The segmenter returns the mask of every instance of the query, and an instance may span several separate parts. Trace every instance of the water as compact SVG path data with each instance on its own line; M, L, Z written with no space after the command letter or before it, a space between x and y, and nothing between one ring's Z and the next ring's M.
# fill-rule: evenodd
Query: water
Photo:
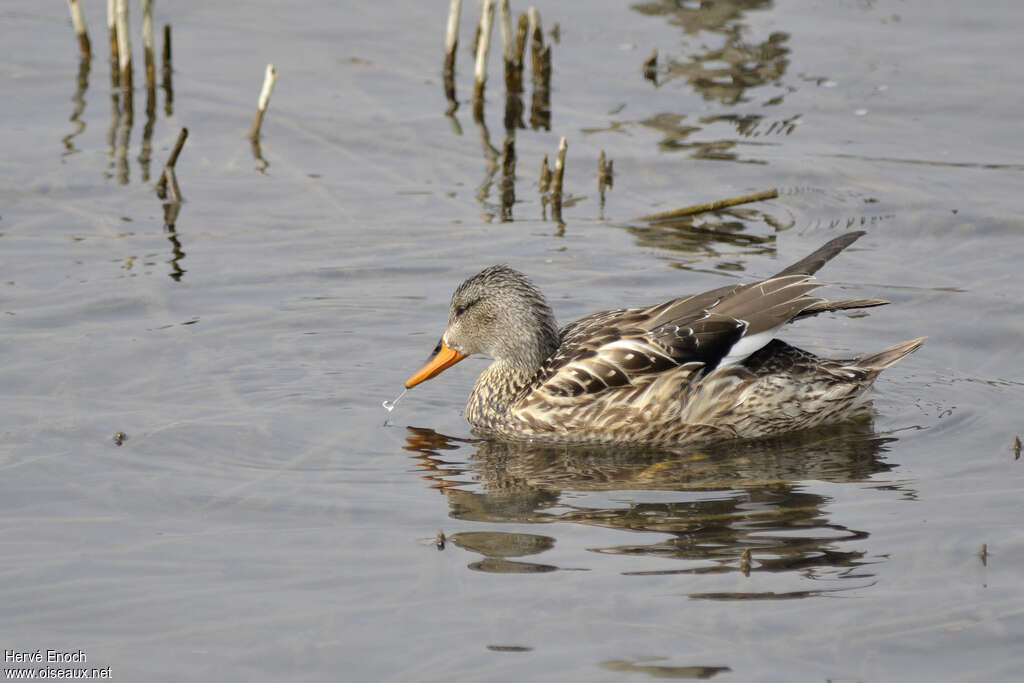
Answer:
M389 426L390 422L391 414L397 406L400 401L405 397L408 392L408 389L403 389L401 393L397 395L395 399L382 401L382 407L387 411L387 416L385 419L384 426Z
M230 4L157 3L155 23L174 25L172 98L159 88L149 117L137 40L134 121L115 116L105 56L82 69L64 5L10 2L1 11L5 105L0 114L0 340L0 640L8 650L80 650L117 680L404 680L608 680L702 676L722 680L1014 680L1023 666L1021 464L1013 451L1024 405L1020 263L1024 262L1019 127L1024 71L1016 44L1021 8L914 2L740 3L564 3L540 9L546 31L559 22L559 42L552 45L551 130L518 130L513 205L503 207L504 100L498 58L493 50L483 128L473 121L468 51L471 2L464 7L456 86L462 104L449 118L440 75L447 8L385 2L363 5L257 3L240 16ZM874 423L679 453L531 448L474 439L460 413L483 359L468 359L414 390L383 427L380 410L435 345L454 286L486 265L504 261L535 278L562 323L598 309L645 304L773 272L849 228L870 233L819 273L832 296L887 298L894 303L856 316L824 316L787 328L788 342L841 357L928 334L927 344L878 380ZM636 216L775 187L780 198L664 226L630 221ZM561 135L568 137L563 227L545 219L535 184L543 155L553 160ZM153 185L181 127L191 132L176 166L183 201L171 231ZM267 62L279 71L258 150L245 139ZM614 163L614 187L599 197L595 162L602 150ZM95 49L105 45L102 6L85 4ZM655 48L659 56L654 82L641 66Z

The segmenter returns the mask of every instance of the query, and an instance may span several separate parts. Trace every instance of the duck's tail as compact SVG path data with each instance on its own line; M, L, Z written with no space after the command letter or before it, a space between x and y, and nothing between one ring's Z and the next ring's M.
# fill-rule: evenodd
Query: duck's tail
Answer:
M876 353L864 355L856 358L853 364L859 368L876 375L916 350L924 343L927 337L921 337L909 340L888 348Z
M842 235L831 240L807 256L779 272L774 277L781 277L789 275L812 275L834 257L866 233L862 231L853 231Z

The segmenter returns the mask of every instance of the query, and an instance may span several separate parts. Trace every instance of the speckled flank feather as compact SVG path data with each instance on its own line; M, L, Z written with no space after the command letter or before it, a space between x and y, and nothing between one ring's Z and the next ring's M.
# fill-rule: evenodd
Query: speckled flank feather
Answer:
M669 445L712 439L764 436L853 418L865 410L864 395L880 372L919 347L924 339L915 339L874 354L847 360L825 360L773 338L777 330L791 321L829 311L881 305L887 302L876 299L825 300L810 294L820 285L809 276L864 233L856 232L840 236L773 277L757 283L729 286L643 308L621 309L596 313L557 329L547 301L525 276L505 266L490 267L462 284L453 296L443 343L460 354L486 353L495 360L477 379L466 407L466 417L475 428L503 435L585 442L636 442Z

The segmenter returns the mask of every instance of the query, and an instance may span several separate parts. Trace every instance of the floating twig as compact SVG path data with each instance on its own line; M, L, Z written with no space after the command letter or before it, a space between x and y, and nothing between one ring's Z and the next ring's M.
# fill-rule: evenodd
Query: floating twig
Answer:
M166 188L168 180L169 171L173 175L175 165L178 157L188 136L188 128L182 128L168 158L167 162L161 175L156 184L156 191L159 198L164 199L166 195Z
M561 224L563 223L561 214L563 190L563 180L566 154L567 150L567 139L563 136L560 140L559 148L552 176L550 188L552 211L552 219Z
M656 222L668 220L679 217L718 210L736 205L775 198L779 195L777 189L772 189L694 205L668 211L645 215L633 219L633 221Z
M250 139L258 139L262 123L269 100L276 78L276 70L272 64L268 64L266 68L264 80L258 102L258 108L248 135Z
M142 11L143 15L142 24L142 36L144 55L144 63L146 78L146 88L155 88L155 66L153 42L152 5L152 0L142 0Z
M451 0L448 19L446 37L446 48L445 59L442 73L446 96L450 104L450 114L457 106L454 81L455 67L455 59L458 41L459 26L461 11L461 0Z
M83 59L91 59L91 46L84 17L79 0L68 0L72 23L78 40Z
M487 74L487 61L494 10L494 0L483 0L479 29L479 39L476 52L473 102L474 110L474 118L478 121L482 120L484 90Z
M983 566L987 566L988 553L987 544L983 543L980 548L977 554L981 561Z
M1015 460L1019 460L1021 455L1022 449L1022 443L1021 439L1018 434L1015 438L1013 450L1015 455Z

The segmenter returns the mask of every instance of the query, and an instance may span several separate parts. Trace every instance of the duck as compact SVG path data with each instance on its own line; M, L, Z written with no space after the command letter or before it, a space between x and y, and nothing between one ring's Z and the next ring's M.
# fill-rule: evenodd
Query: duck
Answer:
M755 282L725 285L699 294L674 298L655 305L595 312L559 328L547 299L526 275L503 264L489 267L460 283L451 298L446 329L428 361L405 381L407 390L430 379L469 356L480 353L494 359L473 384L464 413L474 432L482 436L572 443L671 446L729 439L751 439L863 418L871 414L869 390L880 373L920 347L926 339L921 336L877 352L839 360L823 358L775 338L786 324L827 312L874 307L890 302L872 298L829 300L810 294L823 284L811 277L825 264L866 233L857 231L843 234L771 277Z

